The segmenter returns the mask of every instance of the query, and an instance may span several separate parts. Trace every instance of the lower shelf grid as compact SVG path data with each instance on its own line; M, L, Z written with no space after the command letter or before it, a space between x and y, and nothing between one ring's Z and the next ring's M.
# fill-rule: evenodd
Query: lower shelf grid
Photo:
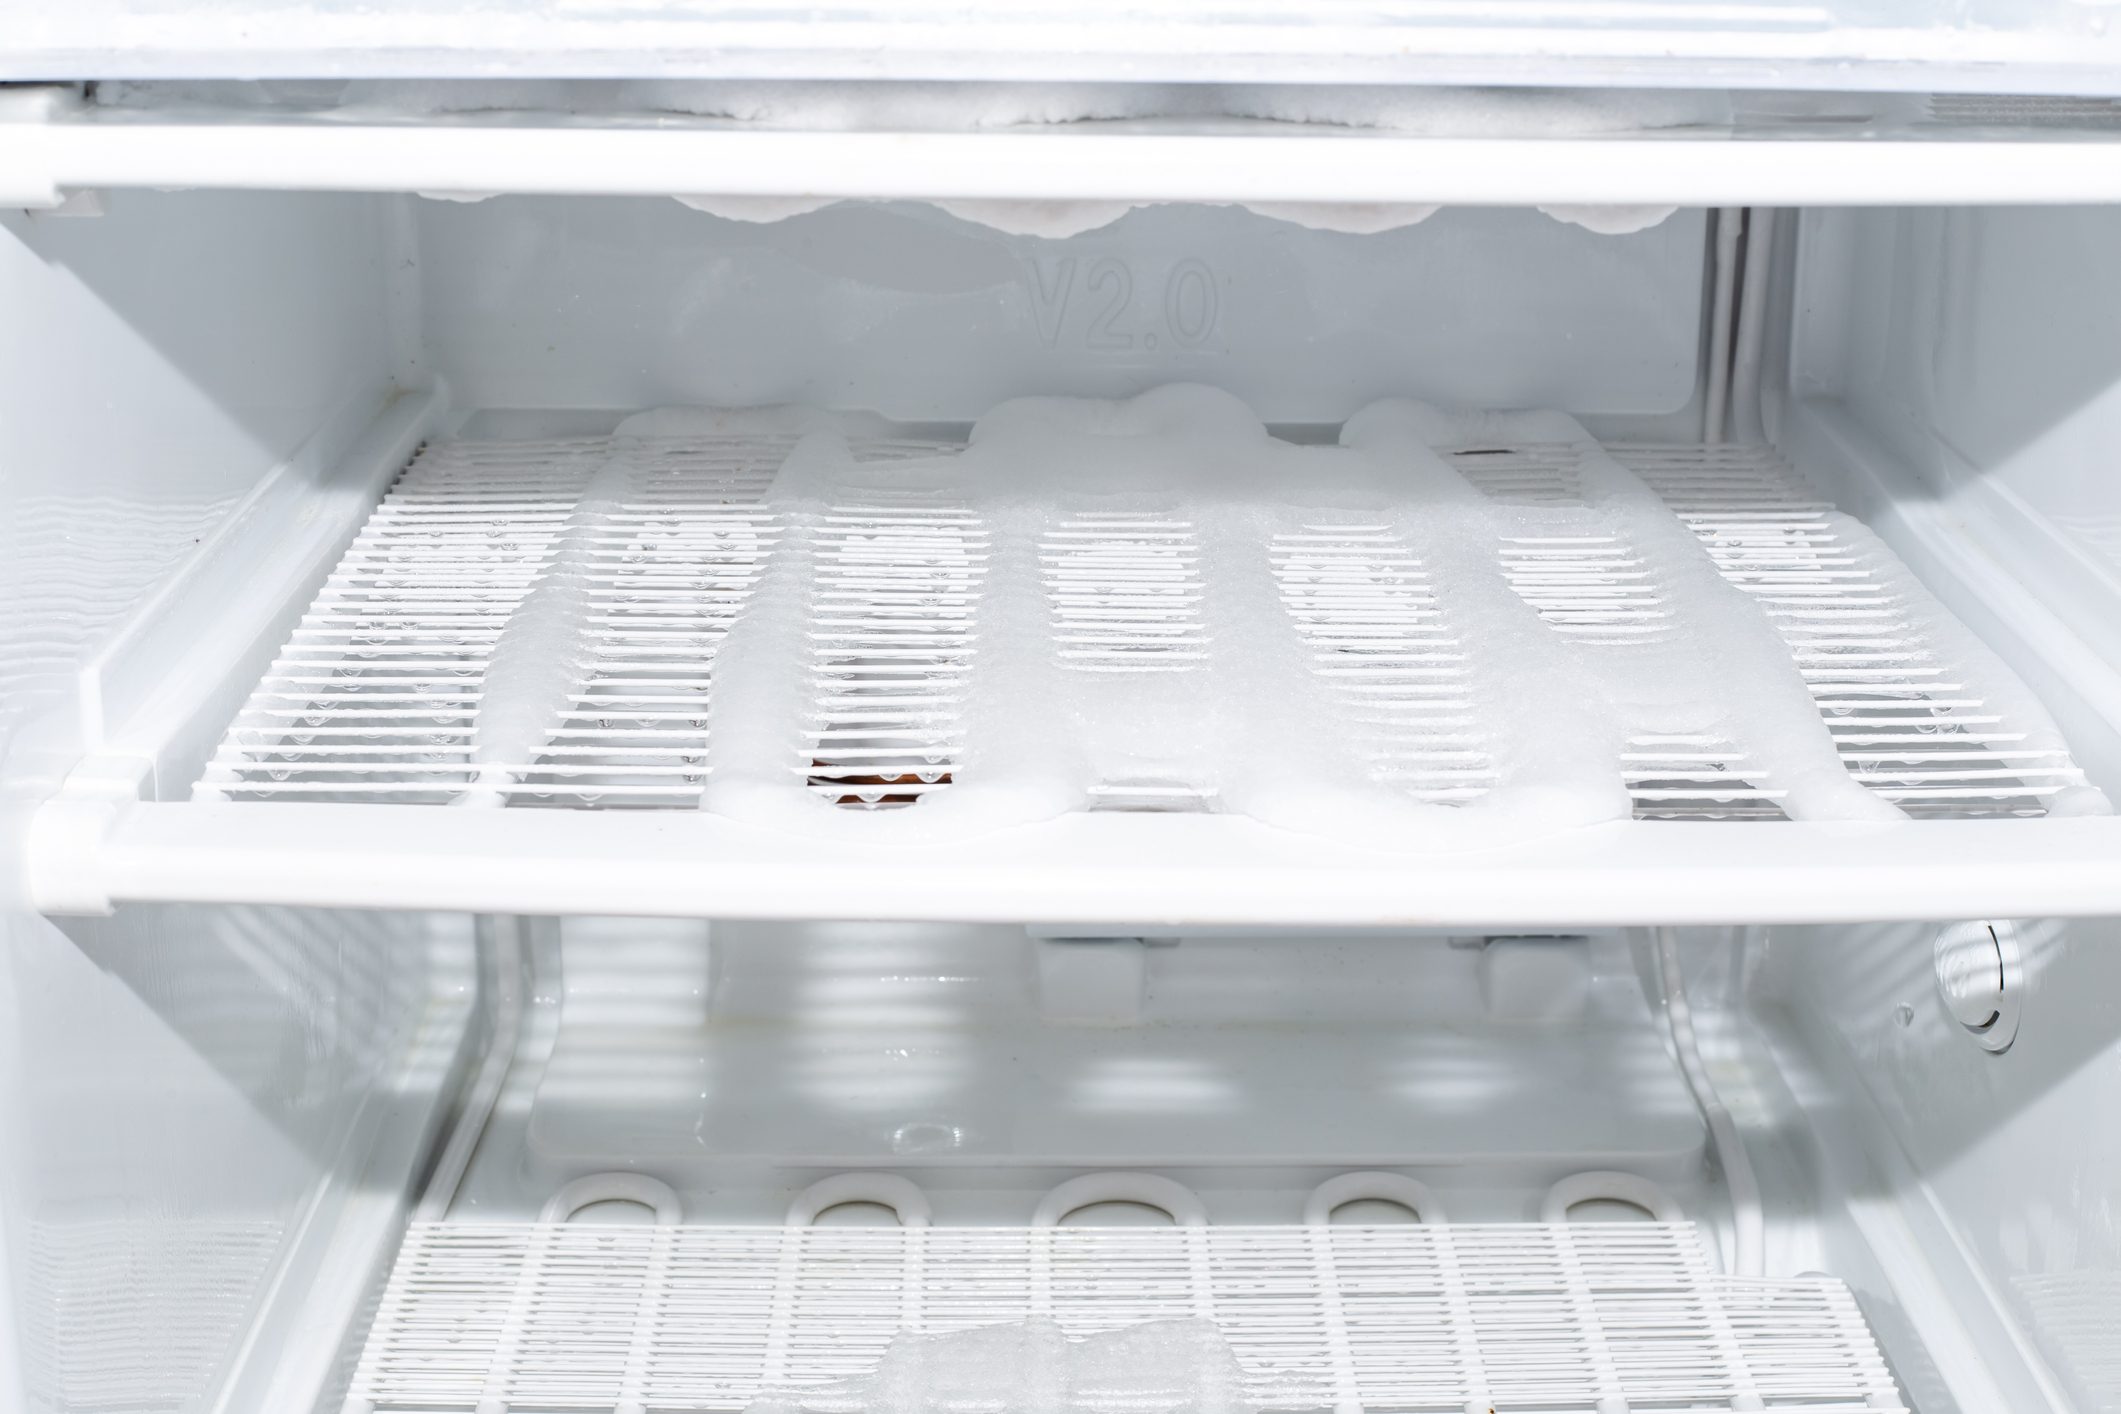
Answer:
M934 1335L1027 1320L1049 1321L1074 1341L1152 1320L1212 1321L1243 1370L1242 1408L1395 1411L1568 1411L1897 1410L1903 1405L1849 1289L1831 1278L1763 1279L1720 1275L1695 1224L1564 1224L1111 1228L824 1228L443 1224L411 1228L351 1384L348 1412L738 1411L761 1399L823 1414L861 1409L831 1384L870 1372L902 1332ZM1197 1406L1132 1398L1111 1403L1142 1414Z

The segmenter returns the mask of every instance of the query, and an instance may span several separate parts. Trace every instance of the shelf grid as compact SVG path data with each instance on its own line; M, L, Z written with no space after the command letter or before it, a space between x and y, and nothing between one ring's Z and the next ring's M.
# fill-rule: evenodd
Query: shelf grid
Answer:
M1073 1340L1146 1321L1205 1318L1215 1324L1242 1366L1249 1408L1520 1414L1547 1411L1901 1410L1895 1384L1848 1288L1831 1278L1763 1279L1719 1275L1695 1224L1590 1223L1148 1228L784 1228L420 1224L408 1234L352 1381L348 1414L394 1411L736 1411L766 1393L814 1414L849 1414L856 1407L824 1385L872 1370L895 1334L943 1333L1043 1317Z
M961 709L966 677L971 669L978 598L986 570L988 536L980 517L927 488L833 508L811 532L816 568L808 613L813 694L804 755L809 786L833 804L874 808L905 805L950 786L962 750Z
M978 673L982 589L996 536L971 498L914 489L852 497L820 514L795 515L762 499L794 437L725 435L628 445L637 468L624 500L591 537L591 662L535 760L518 763L503 795L511 806L695 808L709 767L708 711L716 646L744 612L769 560L800 536L814 574L803 609L811 704L795 727L788 779L839 806L905 808L962 780L964 700ZM424 448L360 534L232 725L194 791L198 799L449 804L468 794L481 674L496 638L547 563L584 487L613 454L613 438L519 442L451 441ZM1782 637L1852 777L1915 816L2034 816L2083 777L2062 747L1989 703L1984 680L1926 632L1937 610L1910 611L1919 590L1876 539L1820 501L1770 448L1626 443L1609 447L1706 546L1725 578L1753 596ZM1377 777L1426 802L1462 804L1495 788L1499 743L1479 712L1480 648L1457 634L1419 551L1391 524L1285 522L1261 540L1294 636L1340 707L1333 729L1359 744ZM1217 632L1201 613L1210 564L1194 525L1173 514L1074 510L1034 532L1054 657L1064 671L1105 674L1183 674L1215 662ZM1561 638L1620 651L1668 632L1680 612L1638 550L1610 533L1504 536L1495 559L1508 583ZM1781 819L1775 768L1718 736L1642 734L1630 739L1621 766L1638 818ZM1560 517L1583 505L1573 444L1455 448L1448 461L1493 502ZM873 438L852 443L858 461L947 458L948 443Z
M1381 776L1425 802L1452 803L1477 798L1494 784L1496 770L1471 692L1468 648L1445 621L1427 572L1413 549L1391 527L1355 525L1287 532L1275 536L1269 548L1286 610L1313 657L1313 668L1333 685Z
M541 442L445 442L424 447L356 540L233 725L199 783L199 797L444 804L460 798L473 782L472 732L484 662L507 619L529 591L585 486L612 453L611 438ZM731 436L634 447L639 468L631 496L594 538L591 554L597 652L593 669L554 727L551 744L507 789L513 805L694 807L704 778L708 695L715 647L743 606L782 530L779 517L758 502L795 437ZM932 444L873 441L858 451L877 460L926 454Z

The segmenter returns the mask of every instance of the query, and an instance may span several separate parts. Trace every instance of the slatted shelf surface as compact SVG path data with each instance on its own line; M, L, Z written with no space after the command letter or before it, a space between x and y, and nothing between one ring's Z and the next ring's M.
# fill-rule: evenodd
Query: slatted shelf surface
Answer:
M813 533L816 582L811 602L812 705L807 727L808 782L817 793L836 804L866 807L910 804L949 785L962 750L961 713L966 678L972 668L978 601L988 559L988 532L977 514L943 496L916 493L838 507L823 516Z
M807 703L787 726L787 780L836 805L865 810L911 807L966 780L966 703L980 672L982 607L1003 531L943 472L955 446L922 440L854 439L856 461L918 464L895 490L872 476L822 509L794 510L765 496L793 436L725 435L628 443L636 468L624 499L589 538L590 660L535 759L512 763L502 795L510 806L696 808L712 764L709 726L716 652L778 553L807 555L800 607ZM556 542L614 438L450 442L424 448L360 534L226 734L194 792L204 800L450 804L467 798L483 668L502 627L556 557ZM1990 701L1995 665L1969 665L1931 632L1938 612L1869 532L1837 515L1766 447L1622 444L1607 449L1655 492L1778 631L1852 779L1915 816L2035 816L2083 776L2057 740ZM1484 715L1482 650L1454 621L1436 571L1402 523L1282 515L1254 549L1273 577L1291 638L1335 705L1320 729L1355 743L1374 777L1423 802L1460 805L1493 791L1508 744ZM1212 605L1228 559L1183 512L1071 508L1023 534L1038 570L1052 662L1063 673L1161 678L1215 668L1221 636ZM1585 650L1623 654L1684 629L1688 609L1638 547L1585 507L1577 444L1447 448L1447 461L1491 502L1532 518L1492 547L1504 580L1555 634ZM1638 818L1781 819L1777 767L1716 732L1640 732L1630 738L1619 765ZM1213 806L1214 785L1099 782L1092 796L1113 803L1138 794L1158 808Z
M445 804L464 796L473 781L472 732L486 656L548 559L585 485L612 453L610 438L530 442L447 441L424 448L363 530L234 724L201 781L200 794L239 798ZM765 435L693 439L633 449L641 470L626 503L594 538L591 553L598 650L591 675L555 724L550 745L505 790L516 805L694 807L704 779L708 696L714 652L782 535L781 518L759 500L796 438ZM928 452L929 443L872 442L861 451L880 460Z
M722 1411L743 1409L764 1393L819 1414L855 1408L827 1384L872 1370L895 1334L937 1334L1030 1319L1052 1320L1071 1340L1156 1320L1212 1320L1244 1369L1244 1403L1251 1408L1519 1414L1547 1411L1901 1410L1895 1384L1848 1288L1831 1278L1734 1278L1717 1273L1694 1224L1503 1224L1146 1228L771 1228L445 1224L415 1224L404 1243L350 1387L348 1411Z
M1766 449L1748 447L1684 448L1622 446L1615 451L1704 542L1726 578L1756 598L1786 643L1835 740L1842 761L1858 781L1912 814L1959 817L2039 814L2056 790L2083 782L2083 774L2060 746L2027 745L2025 734L1985 702L1958 662L1926 638L1908 603L1905 572L1873 536L1853 544L1828 518L1832 508L1803 485L1792 469Z
M1494 784L1495 766L1472 693L1468 648L1446 620L1417 552L1392 527L1353 525L1285 532L1272 538L1269 551L1287 612L1312 656L1314 670L1329 682L1382 777L1425 802L1454 803L1477 798Z

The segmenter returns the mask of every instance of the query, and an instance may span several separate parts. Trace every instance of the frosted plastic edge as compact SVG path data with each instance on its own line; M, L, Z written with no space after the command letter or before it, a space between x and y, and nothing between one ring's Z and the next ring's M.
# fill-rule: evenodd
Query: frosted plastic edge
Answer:
M119 806L86 836L70 830L72 859L33 844L27 877L32 903L46 912L98 912L111 901L206 902L620 916L1064 923L1075 925L1286 924L1308 927L1571 927L1742 922L1802 923L2121 914L2121 817L1702 827L1651 821L1618 821L1512 847L1461 854L1398 854L1333 846L1229 816L1091 814L1013 830L946 848L891 849L748 828L701 812L494 811L469 828L463 813L416 805L131 803ZM61 796L38 814L39 835L82 803Z
M2110 141L1733 141L1691 138L1428 139L1363 133L1283 135L1062 132L794 132L523 125L209 123L58 121L33 122L0 145L0 192L137 186L372 191L1139 202L1253 202L1496 205L1834 205L2121 202L2121 143Z

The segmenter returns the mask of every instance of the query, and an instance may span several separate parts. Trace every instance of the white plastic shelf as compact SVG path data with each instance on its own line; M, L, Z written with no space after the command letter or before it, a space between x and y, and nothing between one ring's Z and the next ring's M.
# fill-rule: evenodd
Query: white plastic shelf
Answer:
M1363 89L1332 99L1356 74L1340 55L1270 104L1201 114L1183 96L1204 86L1205 43L1238 30L1220 13L1205 30L1156 21L1183 45L1178 107L1121 123L1089 119L1145 113L1138 98L1080 104L1080 88L1032 96L1015 116L982 84L849 115L846 85L819 85L808 106L771 103L783 125L694 114L755 113L758 88L721 100L668 85L591 85L583 92L473 83L431 105L413 84L344 96L260 89L200 98L181 86L110 109L53 86L0 95L0 196L9 206L55 207L72 191L136 188L692 196L810 200L956 200L1013 205L1214 203L1271 206L1832 206L2103 203L2121 199L2109 113L2094 103L1957 101L1930 117L1917 97L1887 107L1734 115L1711 100L1691 119L1639 91L1592 103L1579 92L1597 80L1577 55L1560 61L1559 89L1522 106L1476 90L1398 104ZM2013 73L2019 93L2114 94L2116 35L2077 35L2060 46L2079 69ZM118 79L107 25L92 20L98 48L41 75L10 67L20 48L0 53L0 76L72 82L85 72ZM1981 90L2000 82L1999 31L1986 25L1969 35L1985 80L1960 85L1936 62L1901 67L1922 85ZM465 10L482 67L505 62L487 15ZM1278 56L1299 36L1331 33L1306 21L1254 29ZM1023 32L999 34L1008 58L1040 62L1055 46ZM1520 54L1504 65L1512 90L1540 80ZM228 9L248 35L263 29L253 4ZM716 65L727 64L730 27L715 25ZM976 30L956 11L940 29L959 37ZM1794 70L1769 60L1773 88L1788 88ZM1746 32L1742 53L1759 59L1763 34ZM244 78L263 76L258 55L241 57ZM1852 78L1838 62L1825 67L1837 89ZM865 42L858 62L872 78L877 57ZM1146 76L1131 61L1120 94ZM800 32L830 28L805 10Z
M200 795L444 804L473 787L472 731L484 667L500 633L548 564L586 483L611 456L610 438L544 442L451 442L425 448L346 555L230 731L201 782ZM591 535L587 558L594 647L591 669L537 760L522 762L504 793L534 804L696 806L700 790L709 672L716 646L744 604L781 532L779 518L759 501L795 436L749 435L672 441L633 450L640 471L628 502ZM872 582L828 564L824 604L846 589L870 589L860 608L873 616L889 612ZM864 452L883 457L940 450L928 443L865 443ZM841 523L821 532L820 539L856 541L856 527Z
M899 495L852 500L798 523L761 497L793 438L729 437L652 443L629 452L642 467L626 503L591 535L589 671L534 758L503 763L512 805L696 809L714 761L708 734L714 657L773 554L800 550L813 584L794 587L786 652L804 658L807 699L788 728L785 772L846 807L903 806L980 780L963 769L966 688L978 672L983 580L1000 547L978 508L916 478ZM368 524L222 742L196 791L203 800L446 804L466 799L479 775L471 750L482 674L496 638L544 572L585 484L612 452L603 438L563 442L437 444L424 450ZM1612 449L1704 544L1724 577L1750 595L1779 634L1852 779L1913 815L2034 816L2084 777L2046 723L2018 720L2027 697L1996 662L1939 631L1941 612L1873 537L1817 499L1767 448L1631 445ZM1496 730L1477 705L1502 688L1484 680L1483 644L1462 638L1437 600L1436 570L1393 524L1357 522L1273 530L1255 550L1271 562L1287 621L1342 710L1316 729L1357 737L1377 774L1423 801L1477 800L1495 785ZM1030 531L1050 612L1050 654L1067 673L1205 674L1222 646L1202 618L1207 579L1221 572L1193 523L1168 515L1082 510ZM1563 640L1619 648L1702 631L1645 551L1585 509L1575 478L1582 448L1555 443L1453 449L1452 464L1497 503L1539 509L1539 524L1498 539L1492 550L1510 585ZM1621 765L1639 818L1780 818L1786 793L1777 762L1715 734L1640 731ZM1212 784L1106 779L1096 793L1109 804L1212 803ZM855 448L865 458L935 457L938 444L868 441Z
M2024 691L1944 616L1887 548L1858 523L1836 515L1773 450L1762 446L1621 444L1610 449L1702 540L1723 576L1755 598L1785 642L1852 778L1915 816L2036 816L2057 792L2083 783L2084 776L2058 742L2029 742L2025 725L1985 693L2000 689L2024 703ZM1513 579L1563 633L1614 639L1658 631L1673 616L1628 546L1605 539L1562 548L1518 544L1503 551ZM1642 815L1778 816L1771 764L1734 761L1720 742L1639 741L1630 779ZM1566 448L1533 448L1480 458L1467 475L1499 497L1538 503L1568 502L1574 495ZM1731 774L1759 777L1751 791L1728 795Z
M224 732L202 719L167 760L206 759L194 782L166 766L143 801L123 760L95 761L40 811L30 842L31 896L47 912L97 912L134 900L670 916L902 919L1085 925L1527 926L2091 915L2121 911L2121 824L2086 779L2043 703L1861 524L1830 509L1768 448L1596 443L1548 413L1449 424L1464 435L1342 451L1244 442L1238 482L1212 457L1159 491L1012 496L1000 454L844 421L845 453L683 412L652 415L609 437L431 442L398 477ZM1330 478L1417 467L1378 456L1428 460L1385 504L1339 500ZM514 707L481 713L496 646L513 656Z
M895 1228L544 1225L414 1225L402 1249L350 1387L348 1411L731 1411L768 1392L820 1414L844 1407L823 1384L870 1371L898 1332L935 1334L1044 1317L1074 1340L1144 1321L1205 1318L1217 1327L1243 1368L1245 1402L1256 1408L1519 1414L1567 1411L1902 1410L1894 1382L1848 1288L1831 1278L1765 1279L1719 1275L1692 1223L1112 1228Z

